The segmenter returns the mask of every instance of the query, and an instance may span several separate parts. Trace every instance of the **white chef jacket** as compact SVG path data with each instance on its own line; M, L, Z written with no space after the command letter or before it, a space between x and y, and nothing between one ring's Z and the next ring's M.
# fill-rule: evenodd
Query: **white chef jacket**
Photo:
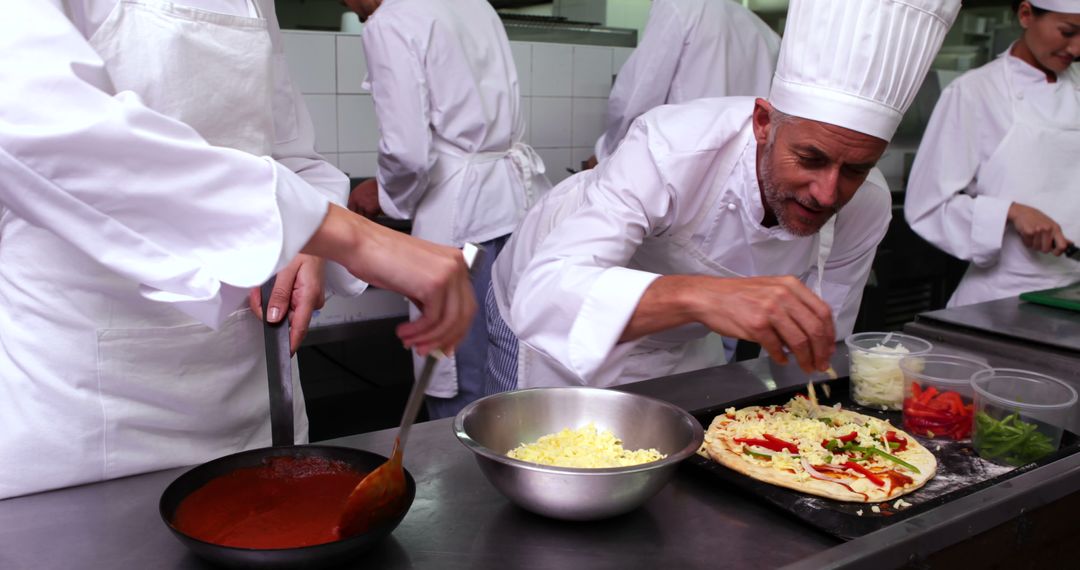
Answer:
M982 267L992 266L998 262L1006 230L1007 212L1014 199L997 195L986 188L994 182L980 179L980 174L1014 122L1014 111L1006 81L1008 77L1019 98L1038 99L1053 93L1054 85L1047 82L1045 73L1006 52L987 64L960 76L944 89L928 124L914 162L907 186L905 205L905 216L912 229L929 242L953 256ZM1059 82L1080 83L1080 66L1074 64L1057 78ZM1010 283L999 283L1003 290L1011 290ZM1054 217L1055 212L1045 211L1047 215Z
M617 151L597 168L568 178L533 207L500 255L493 270L493 290L502 316L523 344L545 356L550 377L533 379L520 386L584 384L606 386L624 382L627 374L644 379L665 374L670 370L649 369L647 360L630 367L619 361L638 345L649 341L661 346L700 339L709 332L702 325L687 326L616 345L646 288L661 274L719 274L717 267L742 276L795 275L814 288L819 236L797 237L778 227L762 227L765 211L757 182L756 149L750 121L754 98L705 99L653 109L638 119ZM839 339L852 330L875 251L891 219L891 197L880 173L875 172L837 216L834 243L823 272L822 296L833 310ZM724 362L721 349L714 364Z
M633 120L649 109L667 103L678 103L700 98L735 96L767 96L779 53L780 36L756 15L732 0L654 0L641 41L619 72L610 95L604 131L594 147L598 161L608 157L626 134Z
M392 217L414 220L414 232L433 241L461 246L465 241L484 242L510 233L528 205L521 175L513 168L519 157L493 164L491 168L474 168L460 191L449 181L464 163L494 163L516 147L535 160L535 154L521 143L525 129L515 65L501 20L486 0L465 0L449 3L442 0L385 0L365 24L363 39L368 68L368 79L381 129L377 174L381 209ZM435 212L431 205L445 200Z
M503 24L487 0L385 0L366 22L362 38L368 67L368 80L380 126L377 178L380 207L390 217L412 220L412 235L437 243L461 247L465 242L483 243L510 234L536 196L549 188L541 158L522 141L525 131L516 70ZM437 365L427 394L448 399L459 393L455 360L446 358ZM418 373L424 360L414 353L414 366ZM468 343L458 348L458 354L475 349ZM420 313L414 305L409 312L415 317ZM486 290L486 283L477 282L478 290Z
M85 37L114 24L94 45L115 46L110 40L138 37L139 19L133 10L169 17L191 8L181 2L80 0L58 3L20 0L11 3L0 26L0 129L0 298L0 409L0 457L8 467L0 478L0 497L202 461L227 452L270 443L259 325L246 308L246 293L294 257L325 217L332 192L343 202L348 182L311 152L312 128L288 82L278 42L267 37L252 53L262 68L251 73L276 85L273 98L257 81L230 93L251 93L262 124L238 123L238 148L267 148L274 156L258 157L232 148L210 146L192 127L151 110L141 102L157 83L118 93L112 85L138 85L138 72L104 62ZM193 110L223 141L235 133L227 129L230 107L214 101L215 93L177 89L159 100L182 112ZM200 13L198 22L250 20L252 5L225 1L217 14ZM194 56L189 49L164 50L159 43L150 52L162 58ZM297 386L297 428L307 438L301 396ZM272 21L247 30L275 29ZM274 15L269 1L257 12ZM118 34L117 22L134 22ZM189 317L221 328L216 332Z
M133 93L114 93L103 63L86 41L106 18L118 0L13 0L0 24L0 85L0 170L5 174L0 189L0 206L68 240L115 271L142 284L144 297L169 302L206 324L216 325L245 298L250 287L257 286L295 257L323 220L330 202L345 203L348 180L313 151L314 130L303 104L288 79L272 2L262 0L264 13L271 15L275 62L275 127L278 139L269 158L208 145L193 129L144 107ZM247 16L249 3L228 0L221 5ZM362 291L360 282L343 280L341 290ZM183 223L161 224L163 216Z

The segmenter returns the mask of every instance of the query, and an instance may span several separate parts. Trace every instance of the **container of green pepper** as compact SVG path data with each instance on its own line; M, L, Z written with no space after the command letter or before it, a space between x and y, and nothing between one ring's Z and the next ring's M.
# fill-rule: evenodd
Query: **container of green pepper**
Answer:
M999 464L1019 466L1036 461L1058 449L1067 419L1077 400L1077 392L1065 382L1043 374L1018 369L991 368L974 373L970 381L975 393L975 415L972 439L973 447L981 457Z

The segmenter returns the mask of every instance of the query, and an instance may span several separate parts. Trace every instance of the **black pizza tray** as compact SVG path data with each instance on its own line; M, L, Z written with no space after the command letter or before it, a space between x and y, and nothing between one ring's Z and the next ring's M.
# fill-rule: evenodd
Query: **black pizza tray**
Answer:
M1080 451L1080 437L1065 430L1059 450L1035 462L1018 467L1001 466L978 457L969 441L933 440L915 436L916 440L933 453L938 462L938 473L921 488L900 498L912 506L897 509L893 506L897 499L878 503L856 503L833 500L791 490L759 481L699 455L688 458L686 462L705 476L736 486L830 535L846 540L857 538L1006 480ZM845 409L886 420L902 430L902 419L900 411L885 411L860 406L851 401L849 393L849 378L814 383L820 405L831 405L839 402ZM806 394L807 386L794 386L740 399L703 409L690 411L707 431L714 417L730 407L740 408L759 405L782 405L799 393ZM872 512L875 505L881 512Z

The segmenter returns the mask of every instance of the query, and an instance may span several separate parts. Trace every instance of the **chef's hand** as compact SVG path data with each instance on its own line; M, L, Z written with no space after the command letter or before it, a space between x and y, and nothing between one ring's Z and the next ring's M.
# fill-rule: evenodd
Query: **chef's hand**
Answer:
M368 218L374 218L382 213L379 201L377 181L374 177L360 183L352 190L348 202L349 209Z
M290 326L290 346L292 354L296 352L309 329L311 317L314 311L322 308L325 304L324 283L324 260L318 257L299 253L294 260L277 274L273 290L268 305L268 321L276 323L280 321L283 316L287 315ZM257 318L263 319L260 288L254 288L249 295L249 303Z
M1059 257L1071 242L1065 237L1059 224L1038 209L1014 202L1010 206L1007 216L1008 221L1021 237L1025 247L1044 253L1051 253Z
M477 308L468 271L462 252L455 248L435 244L394 231L357 216L338 206L331 206L323 223L303 251L338 261L354 275L375 286L401 293L414 302L421 310L421 318L398 326L397 333L407 348L414 348L420 355L426 355L437 348L448 355L464 339Z
M737 278L724 278L705 276L673 275L657 278L645 292L621 339L625 341L696 321L724 336L752 341L761 345L773 359L782 364L788 364L788 350L806 373L827 370L835 347L835 330L830 306L793 276Z
M592 169L596 167L598 163L598 161L595 155L591 155L587 160L582 163L583 169L587 170Z

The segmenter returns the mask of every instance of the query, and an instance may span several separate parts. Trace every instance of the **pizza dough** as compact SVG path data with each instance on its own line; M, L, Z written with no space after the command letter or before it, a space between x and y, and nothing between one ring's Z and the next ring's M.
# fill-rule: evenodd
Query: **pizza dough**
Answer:
M738 410L731 408L715 418L706 432L701 454L731 469L764 482L836 500L856 502L879 502L896 498L922 487L936 472L937 462L932 453L907 434L883 420L846 410L839 406L823 407L799 395L783 406L754 406Z

